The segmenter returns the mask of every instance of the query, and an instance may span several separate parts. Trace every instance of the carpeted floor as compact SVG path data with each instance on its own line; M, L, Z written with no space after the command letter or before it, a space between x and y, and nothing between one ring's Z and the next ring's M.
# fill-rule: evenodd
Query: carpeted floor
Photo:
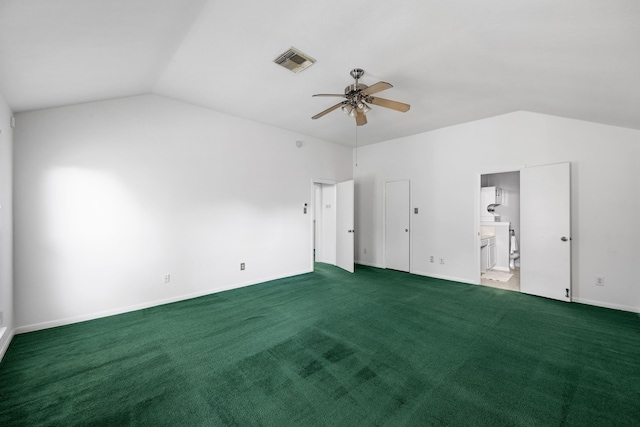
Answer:
M313 273L112 317L16 336L0 366L0 426L88 425L271 426L640 426L640 318L637 314L554 301L502 290L458 283L360 266L353 275L320 263Z

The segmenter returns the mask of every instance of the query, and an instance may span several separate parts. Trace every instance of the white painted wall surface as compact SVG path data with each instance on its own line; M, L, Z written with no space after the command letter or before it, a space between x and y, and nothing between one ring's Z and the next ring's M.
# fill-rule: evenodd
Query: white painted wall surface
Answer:
M637 171L640 160L640 131L526 112L516 112L500 116L358 148L358 166L353 169L357 187L356 209L357 235L356 252L358 262L383 267L383 225L382 218L384 181L401 177L412 179L412 206L420 208L418 215L413 215L413 233L412 272L478 284L478 191L480 174L567 161L571 162L572 218L572 292L574 301L640 312L640 284L636 267L640 254L640 227L637 214L640 210L640 175ZM605 287L599 287L594 284L596 276L605 276ZM429 255L435 256L436 263L429 263ZM443 266L436 261L444 257Z
M0 93L0 309L3 319L0 325L0 360L7 348L14 330L13 287L13 268L12 237L13 233L12 224L12 170L13 130L10 125L11 111Z
M319 177L338 181L352 178L351 149L157 96L136 97L18 114L15 136L15 310L19 332L108 315L310 271L312 215L303 215L303 203L312 203L311 179ZM171 274L171 282L163 283L164 274ZM246 271L240 271L240 262L246 263ZM296 140L303 140L302 148L296 147Z

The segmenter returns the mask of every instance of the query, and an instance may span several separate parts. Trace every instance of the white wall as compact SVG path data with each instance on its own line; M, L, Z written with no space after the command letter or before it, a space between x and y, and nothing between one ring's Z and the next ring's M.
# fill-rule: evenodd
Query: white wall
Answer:
M358 166L353 169L356 182L356 227L360 231L356 236L356 260L366 264L384 266L383 239L383 188L385 179L411 178L413 207L420 207L419 214L413 215L412 272L478 284L478 190L481 174L517 170L523 167L570 161L572 170L572 294L574 301L640 312L640 284L636 267L640 254L640 226L637 221L640 210L640 175L637 168L640 163L640 131L526 112L517 112L492 118L450 127L392 141L361 147L358 152ZM605 287L599 287L594 284L596 276L605 276ZM445 259L445 265L429 262L429 255Z
M12 226L12 170L13 130L10 125L11 111L0 93L0 311L3 319L0 325L0 360L4 354L7 348L14 330L13 301L13 272L12 237L13 233Z
M351 150L290 132L152 95L18 114L15 136L15 307L19 332L87 319L311 271L312 215L303 215L303 203L312 203L312 178L351 180ZM170 284L163 283L164 274L171 274ZM239 263L246 262L246 271L240 271ZM296 147L296 140L303 140L302 148Z

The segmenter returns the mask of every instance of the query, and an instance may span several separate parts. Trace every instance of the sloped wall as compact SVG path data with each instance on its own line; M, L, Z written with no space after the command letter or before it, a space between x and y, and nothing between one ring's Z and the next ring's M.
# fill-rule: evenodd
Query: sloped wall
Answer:
M303 214L304 203L312 203L312 178L351 180L351 149L157 96L142 96L130 98L17 114L15 161L15 222L16 314L20 331L37 329L106 315L311 271L311 217ZM302 148L296 146L296 140L303 140ZM246 263L246 270L240 271L240 263Z

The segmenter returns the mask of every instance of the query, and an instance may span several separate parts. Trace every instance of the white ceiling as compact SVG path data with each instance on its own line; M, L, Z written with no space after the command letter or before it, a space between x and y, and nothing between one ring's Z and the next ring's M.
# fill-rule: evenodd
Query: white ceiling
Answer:
M370 85L383 79L395 87L377 95L412 105L406 114L376 106L368 115L369 123L357 129L359 146L519 110L531 111L632 128L640 130L640 0L400 0L268 0L0 0L0 91L14 112L18 112L149 93L158 94L341 144L355 145L355 122L338 110L314 121L310 117L338 102L340 98L311 98L313 93L339 93L353 81L348 72L357 66L366 70L361 82ZM314 65L297 75L271 62L292 45L318 60Z

